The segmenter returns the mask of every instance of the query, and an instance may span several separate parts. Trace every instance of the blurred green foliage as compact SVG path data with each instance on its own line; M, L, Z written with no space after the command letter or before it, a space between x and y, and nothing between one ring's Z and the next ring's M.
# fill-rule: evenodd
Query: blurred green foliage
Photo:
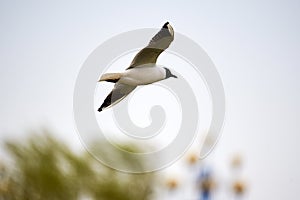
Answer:
M7 142L5 146L8 151L13 164L2 165L0 169L0 200L79 200L83 199L100 200L145 200L150 199L154 180L153 174L128 174L116 171L103 165L86 152L76 153L72 152L66 145L56 140L48 134L39 134L31 137L27 140L20 142ZM117 155L108 155L118 157L120 164L132 164L136 165L137 163L132 163L123 156ZM127 145L126 147L133 151L136 147ZM97 147L101 147L100 143ZM138 165L142 165L142 163L138 163Z

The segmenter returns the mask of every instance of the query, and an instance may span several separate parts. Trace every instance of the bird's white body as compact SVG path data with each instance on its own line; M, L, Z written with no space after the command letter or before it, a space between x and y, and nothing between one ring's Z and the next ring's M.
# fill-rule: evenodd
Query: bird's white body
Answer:
M120 83L132 86L146 85L149 84L165 79L166 75L166 72L164 68L162 67L157 66L155 66L150 67L139 67L126 70L122 75L119 81L119 83Z

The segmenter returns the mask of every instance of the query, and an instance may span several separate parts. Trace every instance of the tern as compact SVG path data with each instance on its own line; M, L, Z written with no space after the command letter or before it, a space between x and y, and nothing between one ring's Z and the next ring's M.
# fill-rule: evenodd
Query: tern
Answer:
M171 43L174 39L174 31L171 25L167 21L162 27L158 33L151 39L148 45L137 53L130 65L124 72L120 73L109 73L103 74L98 82L105 81L115 83L113 90L110 92L98 110L100 112L116 104L122 100L138 86L151 84L171 77L177 78L168 68L160 66L156 64L157 59L162 52L169 47Z

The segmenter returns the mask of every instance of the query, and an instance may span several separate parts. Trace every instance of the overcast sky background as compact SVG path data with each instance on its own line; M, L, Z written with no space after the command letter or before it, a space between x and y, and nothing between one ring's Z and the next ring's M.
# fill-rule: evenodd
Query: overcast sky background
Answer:
M63 1L2 1L0 3L0 88L1 92L0 117L0 131L2 140L10 137L21 138L30 130L45 126L57 132L59 136L72 144L80 145L73 122L72 101L74 84L80 67L91 52L103 42L113 36L123 32L139 28L158 28L167 20L171 22L175 30L188 36L198 43L208 54L216 65L224 84L227 103L226 121L221 139L211 157L217 164L228 162L228 156L238 151L245 156L245 167L244 171L250 186L249 199L261 200L270 199L276 200L295 199L299 196L300 174L299 140L300 82L299 78L300 26L299 1L293 0L282 1L266 0L239 1L235 0L222 1L218 0L206 1L122 1Z

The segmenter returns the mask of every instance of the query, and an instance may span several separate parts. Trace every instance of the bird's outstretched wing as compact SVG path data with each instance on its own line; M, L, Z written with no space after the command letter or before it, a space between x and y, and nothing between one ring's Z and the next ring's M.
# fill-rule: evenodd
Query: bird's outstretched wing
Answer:
M147 46L140 51L138 53L134 58L130 65L127 69L128 69L141 66L147 64L152 63L156 63L158 57L164 50L168 48L171 43L174 39L174 32L172 26L168 23L170 22L166 22L161 29L151 40Z
M136 86L132 86L120 83L117 82L114 86L113 90L111 91L102 104L98 110L100 112L105 109L110 107L118 103L119 102L123 99L136 88Z

